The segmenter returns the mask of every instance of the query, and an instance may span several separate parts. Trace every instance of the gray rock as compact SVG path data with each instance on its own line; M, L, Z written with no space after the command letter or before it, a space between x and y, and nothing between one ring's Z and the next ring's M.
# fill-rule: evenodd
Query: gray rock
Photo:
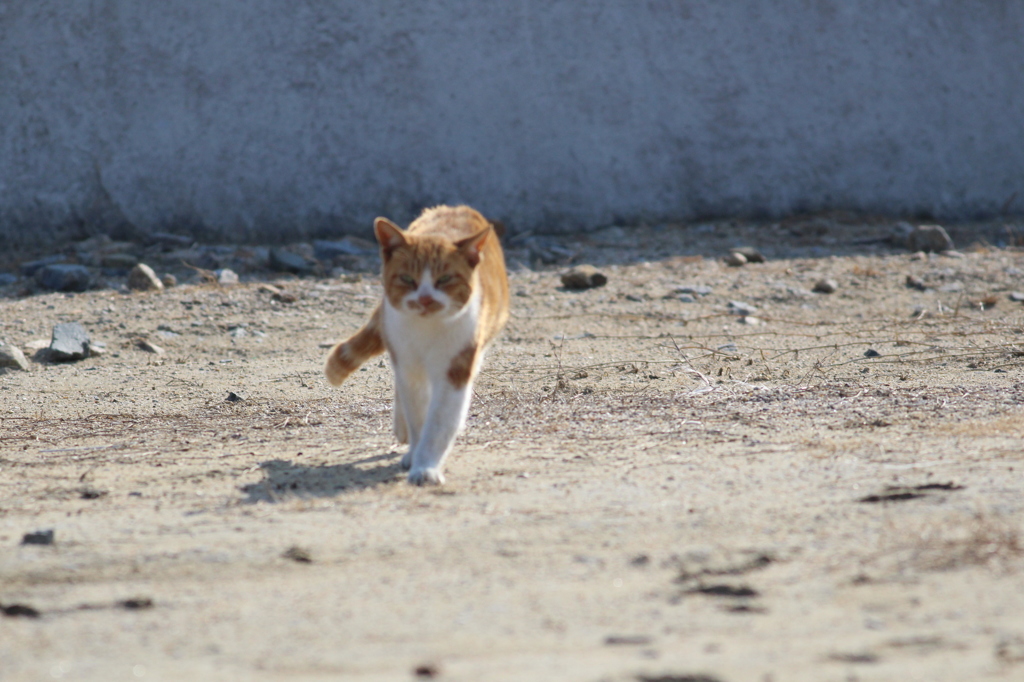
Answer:
M732 252L723 259L724 263L731 267L740 267L747 264L748 260L742 253Z
M54 326L48 352L49 359L59 362L66 361L77 361L90 356L89 335L80 323L70 322L72 323L61 323Z
M753 315L757 313L757 308L749 304L738 301L729 301L727 305L730 313L735 315L748 316Z
M176 277L172 274L165 274L161 277L161 281L165 288L170 288L176 286L178 282Z
M746 246L732 249L732 253L740 254L745 258L747 263L763 263L767 261L763 254L753 247Z
M938 225L920 225L915 228L907 238L907 247L910 251L939 252L954 250L953 242L943 227Z
M812 291L819 293L828 294L834 293L838 289L838 285L836 281L832 279L823 279L816 282L813 287Z
M155 273L152 268L144 263L139 263L132 268L128 275L127 284L130 289L138 291L159 291L164 289L164 285L160 279Z
M906 277L905 283L907 287L921 291L925 291L927 289L927 285L920 278L913 275L908 274Z
M109 253L101 256L99 262L102 267L117 270L128 270L134 267L138 264L138 259L134 256L128 253Z
M1009 300L1016 302L1024 302L1024 293L1020 292L1013 292L1008 295Z
M11 368L26 371L30 368L24 353L18 347L4 343L0 343L0 367L7 368Z
M230 269L225 268L213 271L218 283L223 286L235 285L239 283L239 277L237 273Z
M57 254L21 264L21 272L24 277L32 277L42 268L47 265L61 263L67 259L64 255Z
M90 272L85 266L70 264L47 264L35 271L35 277L40 286L49 289L59 291L86 291L93 280Z
M269 264L272 269L278 271L291 272L297 274L307 274L312 272L312 266L302 256L280 248L275 248L270 250L269 257Z
M144 338L137 338L135 341L135 346L140 350L158 355L164 355L166 350Z
M21 542L22 545L27 545L31 544L40 545L50 545L54 544L55 538L55 533L54 529L45 529L23 534Z
M575 290L581 290L603 286L607 283L607 277L591 265L579 265L567 271L561 275L561 282L565 288Z
M677 295L677 300L684 303L692 303L696 302L696 298L691 294L684 294L686 293Z
M373 249L367 249L358 245L348 236L339 241L313 240L313 247L315 256L318 260L325 261L331 261L338 256L359 256L374 253Z
M711 287L702 285L689 285L685 286L682 286L675 289L675 293L682 294L688 294L696 296L705 296L710 295L713 291Z

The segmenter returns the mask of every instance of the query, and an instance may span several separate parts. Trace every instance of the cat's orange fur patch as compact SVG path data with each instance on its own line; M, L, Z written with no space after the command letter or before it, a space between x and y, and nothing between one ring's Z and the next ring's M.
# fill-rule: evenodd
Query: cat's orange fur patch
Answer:
M467 384L472 377L474 364L477 352L477 346L470 344L457 354L452 360L447 375L449 381L456 388L461 388Z

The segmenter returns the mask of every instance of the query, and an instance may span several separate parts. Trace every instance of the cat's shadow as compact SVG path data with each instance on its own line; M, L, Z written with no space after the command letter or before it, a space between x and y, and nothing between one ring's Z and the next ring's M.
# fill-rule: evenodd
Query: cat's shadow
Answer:
M269 460L258 464L264 475L263 480L242 486L241 491L246 494L245 503L270 502L316 497L330 497L374 486L401 481L404 471L400 465L401 454L393 451L384 454L369 457L353 462L329 465L308 465L280 459ZM383 462L389 462L385 464L372 465Z

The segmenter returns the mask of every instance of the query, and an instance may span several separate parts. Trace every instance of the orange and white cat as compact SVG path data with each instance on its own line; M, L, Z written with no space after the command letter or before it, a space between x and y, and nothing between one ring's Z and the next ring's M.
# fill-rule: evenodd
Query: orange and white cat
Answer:
M466 206L439 206L425 210L405 231L385 218L377 218L373 227L381 249L384 296L367 323L349 339L332 347L324 367L329 383L339 385L368 358L387 351L395 376L394 433L399 442L410 445L401 462L412 484L443 484L443 465L456 437L464 425L470 405L473 384L486 350L508 320L509 298L504 256L494 226L475 210Z

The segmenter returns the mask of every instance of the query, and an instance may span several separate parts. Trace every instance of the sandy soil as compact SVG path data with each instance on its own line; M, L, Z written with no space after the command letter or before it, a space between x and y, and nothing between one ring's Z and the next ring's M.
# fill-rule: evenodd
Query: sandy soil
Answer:
M368 365L339 390L327 387L320 370L326 344L355 330L380 295L374 275L274 280L284 297L250 282L231 287L184 285L159 293L38 294L0 301L0 336L20 346L47 336L54 322L77 320L108 347L105 355L69 364L32 363L31 371L0 375L0 658L1 680L578 680L583 681L1024 680L1024 482L1024 307L1008 295L1024 287L1024 253L1012 249L966 248L963 257L914 257L881 241L891 224L820 222L771 225L729 223L618 230L562 242L578 261L594 263L609 277L607 286L575 293L560 288L558 267L524 267L530 252L511 243L513 319L488 358L468 425L449 462L444 488L414 488L405 483L390 436L391 376L385 362ZM759 246L769 262L730 268L719 262L727 246ZM22 544L25 533L53 529L53 545ZM835 294L810 291L821 278L835 279ZM140 337L164 347L164 356L139 349ZM685 303L679 288L710 287ZM925 290L906 286L908 274L920 278ZM745 318L731 300L758 309Z

